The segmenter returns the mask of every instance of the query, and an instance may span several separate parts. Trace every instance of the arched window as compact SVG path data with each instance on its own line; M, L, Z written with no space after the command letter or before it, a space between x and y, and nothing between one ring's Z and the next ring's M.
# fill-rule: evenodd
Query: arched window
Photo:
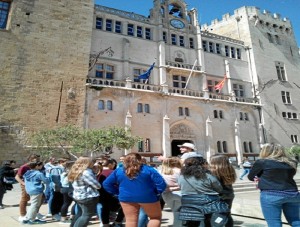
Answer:
M104 105L104 100L99 100L98 103L98 110L104 110L105 106Z
M138 113L142 113L143 111L143 107L142 103L138 103L137 107L137 111Z
M228 153L227 149L227 145L226 141L223 141L222 143L223 147L223 151L224 153Z
M216 110L214 110L214 118L218 118L218 111Z
M221 142L219 141L217 141L217 149L218 153L222 153L222 151Z
M220 109L219 114L219 118L222 119L223 119L223 113Z

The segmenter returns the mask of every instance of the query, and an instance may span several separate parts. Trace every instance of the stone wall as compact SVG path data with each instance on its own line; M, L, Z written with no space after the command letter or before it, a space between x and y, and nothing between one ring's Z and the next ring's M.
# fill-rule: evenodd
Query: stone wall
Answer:
M50 128L67 124L83 125L83 118L85 98L85 80L87 75L92 31L94 5L92 0L62 0L50 2L46 0L16 0L12 2L7 29L0 31L0 67L1 77L0 92L1 96L0 103L1 108L0 115L0 125L10 127L9 133L2 130L0 134L0 161L11 158L10 152L14 150L14 154L22 153L21 145L26 137L30 132L45 128ZM23 159L24 155L20 154L16 159ZM10 130L15 128L19 130Z

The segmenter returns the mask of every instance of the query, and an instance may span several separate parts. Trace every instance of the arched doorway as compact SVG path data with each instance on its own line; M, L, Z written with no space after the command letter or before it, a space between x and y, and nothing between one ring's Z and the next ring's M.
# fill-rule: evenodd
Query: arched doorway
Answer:
M180 148L179 149L178 145L181 145L186 142L193 143L193 141L189 140L173 140L171 143L171 155L173 156L177 156L181 155Z

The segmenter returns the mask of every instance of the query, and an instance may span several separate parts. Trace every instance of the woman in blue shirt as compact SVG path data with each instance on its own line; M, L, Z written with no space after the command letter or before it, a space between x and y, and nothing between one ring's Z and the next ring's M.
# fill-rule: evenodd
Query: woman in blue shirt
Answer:
M126 227L136 227L138 222L139 209L142 207L150 219L148 225L151 227L159 227L161 223L161 209L159 199L160 195L166 188L166 183L160 174L153 167L143 164L141 155L134 153L129 153L124 160L124 166L116 169L104 182L103 186L106 191L110 193L118 196L126 218Z

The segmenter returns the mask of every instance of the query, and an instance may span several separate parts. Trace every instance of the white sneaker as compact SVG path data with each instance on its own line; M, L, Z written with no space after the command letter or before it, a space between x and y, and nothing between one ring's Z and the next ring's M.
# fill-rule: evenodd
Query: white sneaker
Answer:
M26 216L21 216L18 218L19 222L24 222L22 221L27 220Z
M42 220L46 219L46 216L41 214L42 213L38 213L36 217L38 219Z
M49 213L45 215L47 219L48 218L53 216L51 215L53 214Z

